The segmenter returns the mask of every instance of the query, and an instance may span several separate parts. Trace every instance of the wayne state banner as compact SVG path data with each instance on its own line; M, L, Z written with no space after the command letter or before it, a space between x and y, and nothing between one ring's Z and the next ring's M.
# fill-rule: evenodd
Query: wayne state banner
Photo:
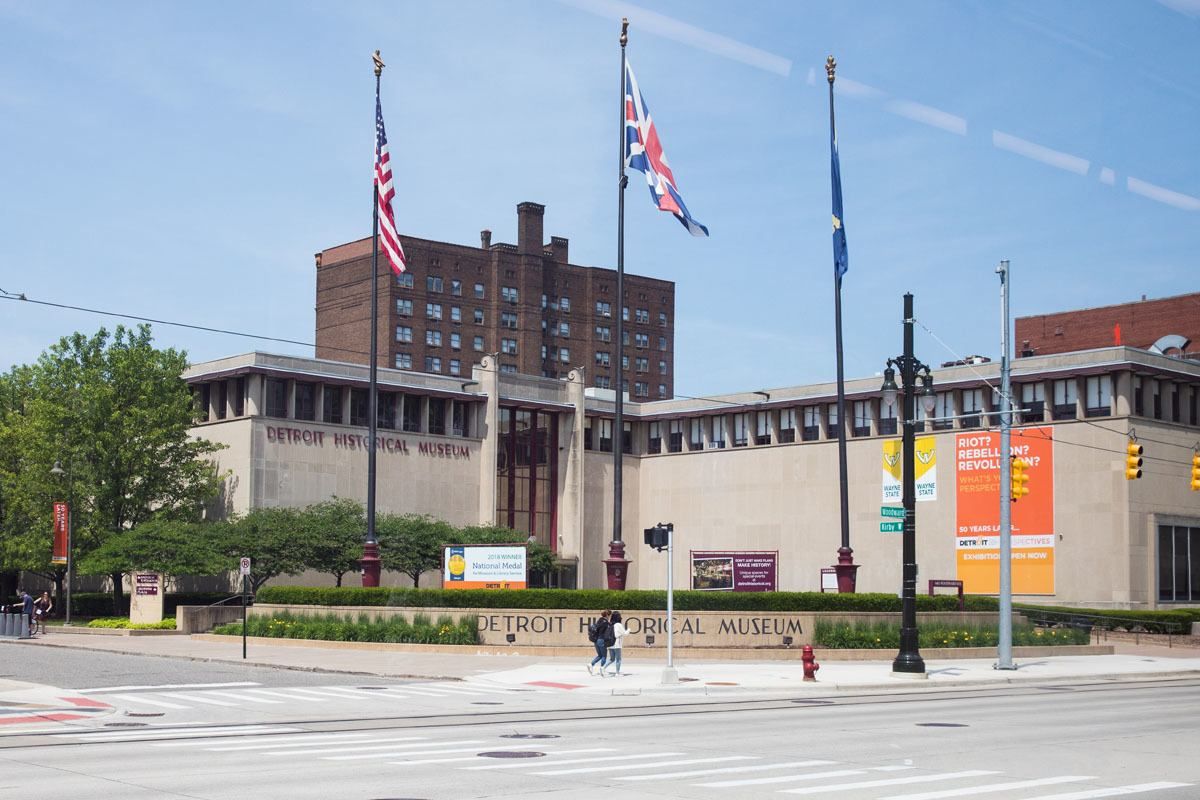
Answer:
M935 437L929 436L915 438L914 474L915 478L915 500L920 501L932 501L937 499L937 481ZM901 502L902 498L902 440L884 440L882 444L882 502L887 503Z

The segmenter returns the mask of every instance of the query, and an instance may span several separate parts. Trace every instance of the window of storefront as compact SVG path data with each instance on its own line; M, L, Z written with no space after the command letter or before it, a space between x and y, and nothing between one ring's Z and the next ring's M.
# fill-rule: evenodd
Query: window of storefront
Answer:
M779 422L779 441L783 443L790 443L795 441L796 433L796 413L795 409L784 409L780 411Z
M890 405L886 403L880 403L879 434L886 436L892 436L896 435L898 427L897 419L898 407L899 403L894 403Z
M1053 381L1053 400L1052 419L1057 420L1076 419L1077 389L1077 383L1075 378L1057 380Z
M855 437L865 437L870 435L871 417L871 401L865 400L853 402L853 420L852 435Z
M820 431L820 408L817 406L807 406L803 408L803 424L801 437L803 441L814 441L819 439Z
M650 422L648 426L647 453L652 454L657 454L662 452L662 423L658 422Z
M672 420L669 424L669 434L668 451L674 453L682 452L683 438L683 420Z
M1020 396L1021 420L1025 422L1039 422L1045 420L1045 398L1044 385L1040 383L1028 383L1020 385Z
M280 379L267 378L265 382L266 402L266 417L283 418L288 417L287 408L287 381ZM207 402L204 409L207 413Z
M368 391L364 389L351 389L350 396L350 424L356 426L368 426Z
M1107 375L1087 376L1085 385L1086 401L1086 416L1090 417L1107 416L1111 414L1111 376Z
M1200 526L1160 525L1158 529L1158 566L1159 602L1190 603L1200 602Z
M402 399L402 428L404 432L421 432L421 398L410 395L404 395Z
M329 386L327 385L323 387L323 403L322 422L340 424L343 422L342 400L342 388L338 386Z
M557 543L556 525L557 497L558 415L546 411L501 407L499 411L497 471L497 519L501 524L527 534L554 550Z

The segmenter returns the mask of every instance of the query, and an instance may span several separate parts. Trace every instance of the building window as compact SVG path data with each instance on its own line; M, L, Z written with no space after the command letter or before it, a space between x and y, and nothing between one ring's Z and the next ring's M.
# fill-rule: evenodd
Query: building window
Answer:
M518 315L513 312L501 312L501 327L514 330L518 328Z
M413 330L411 326L396 326L396 342L411 343L413 340Z
M623 329L622 334L622 346L629 346L630 342L630 331L627 329Z
M434 320L442 320L442 307L440 303L427 303L426 310L426 318Z
M635 396L640 397L647 397L649 394L649 387L647 382L635 382Z
M410 370L412 369L412 355L409 353L396 353L394 359L395 369Z
M595 333L598 341L603 342L611 342L611 329L607 326L596 326Z
M416 433L421 431L421 398L409 395L402 396L402 409L401 422L403 431Z
M668 374L667 362L664 360L660 360L658 363L659 374L664 375Z
M1108 416L1111 412L1111 376L1107 375L1087 376L1085 385L1086 399L1086 417Z
M343 420L342 411L342 391L341 387L327 385L323 387L323 404L322 421L326 423L337 424L341 424Z
M442 398L429 398L428 403L428 433L433 434L444 435L446 431L446 400Z
M517 374L517 369L516 365L512 364L501 364L499 372L506 374Z
M516 304L515 303L519 302L519 293L517 287L502 286L501 291L501 297L503 301Z
M462 296L462 284L461 280L455 279L451 279L451 294L454 296Z
M665 327L668 325L668 318L666 312L660 312L658 316L660 326Z
M565 338L570 338L570 327L569 323L565 322L560 322L558 328L558 336Z
M599 436L598 449L603 452L612 452L613 445L612 440L613 420L605 419L599 419Z
M453 376L461 376L461 359L449 359L449 374Z
M622 371L628 371L630 365L629 356L623 354L622 359Z
M859 401L854 401L852 409L853 417L852 436L857 437L865 437L870 435L871 431L871 401L867 400L861 400Z
M570 359L569 348L559 348L559 361L562 363L569 363Z
M451 332L449 335L449 341L451 349L456 350L461 350L461 335L457 332Z
M803 408L803 426L801 430L801 437L802 441L814 441L819 438L820 430L820 408L817 406L807 406Z
M1191 603L1200 602L1200 526L1160 525L1158 529L1158 597L1160 602L1177 603Z
M315 384L306 382L295 382L295 419L310 421L315 420L315 406L316 388Z
M660 336L658 339L658 349L664 352L668 350L667 343L667 338Z
M569 297L564 296L560 298L560 308L563 313L570 313L570 301Z
M622 306L622 320L627 322L630 318L629 309L630 308Z
M1192 387L1189 406L1190 406L1190 414L1189 412L1190 424L1193 426L1200 424L1200 385ZM241 410L235 410L235 413L240 416Z
M645 324L649 324L650 320L650 314L648 309L637 308L635 312L637 323Z
M413 314L413 301L410 299L397 299L396 304L396 312L398 316L405 317L411 317Z
M658 397L661 399L667 399L667 388L666 384L658 384Z
M1026 422L1045 421L1045 407L1044 384L1040 383L1021 384L1020 390L1021 421Z
M450 309L450 318L452 322L457 323L461 323L462 319L461 307L457 306L452 306Z
M1132 383L1134 414L1138 416L1144 416L1144 407L1143 380L1141 376L1134 376Z
M368 408L369 398L368 391L364 389L351 389L350 394L350 425L364 427L368 425Z
M441 346L442 342L442 335L440 331L435 329L430 329L426 331L425 342L427 346Z
M233 415L239 417L244 416L246 380L244 377L239 377L234 381L233 402ZM1195 408L1193 404L1193 424L1195 424Z
M647 358L641 357L635 357L635 372L642 373L648 372L648 368L649 362Z
M689 450L699 450L703 448L703 421L700 417L689 420Z
M484 284L480 283L474 283L474 297L477 299L485 299L485 289Z
M443 293L443 279L439 276L431 276L427 276L427 292L436 293Z
M779 416L779 441L782 443L790 443L795 441L796 417L796 413L795 409L781 409Z
M287 418L287 384L285 380L269 378L265 381L266 401L266 416L277 418Z
M605 389L611 388L611 382L609 376L597 376L595 379L595 384L596 388Z
M596 301L596 316L609 317L612 317L611 306L610 302Z
M960 422L960 428L978 428L982 423L983 399L983 389L969 389L962 391L961 396L962 408L961 413L964 415Z
M638 349L649 349L649 334L637 333L635 336L635 344Z
M396 402L398 395L392 392L379 392L377 396L377 427L390 430L396 429Z
M838 408L836 403L827 404L826 411L826 417L828 428L828 433L831 438L837 438L839 421Z
M651 422L648 426L647 454L658 454L662 452L662 423L658 422Z
M396 276L397 287L411 289L414 285L413 275L406 272Z
M425 372L440 373L441 371L441 358L434 356L425 356Z
M1074 378L1057 380L1053 382L1053 399L1052 419L1057 420L1076 419L1077 391L1077 382Z
M1152 407L1154 419L1162 419L1162 413L1161 390L1162 382L1158 380L1151 380Z
M473 309L473 315L474 323L478 325L484 324L484 311L481 309Z
M682 452L683 440L683 420L673 420L669 422L668 439L668 451L674 453Z
M452 420L452 434L461 437L468 437L470 434L470 408L468 404L464 402L456 402L453 407Z
M517 354L517 340L508 338L502 338L501 343L501 352L505 354L511 354L513 355Z
M744 447L748 445L748 438L749 416L747 412L743 412L732 415L733 429L733 447Z
M709 448L720 449L725 448L725 430L726 428L724 416L714 416L710 418L710 435Z
M897 433L898 426L897 417L899 401L890 405L881 402L879 426L879 434L891 436Z
M954 427L955 408L952 391L937 392L935 399L935 405L933 413L933 430L948 430Z

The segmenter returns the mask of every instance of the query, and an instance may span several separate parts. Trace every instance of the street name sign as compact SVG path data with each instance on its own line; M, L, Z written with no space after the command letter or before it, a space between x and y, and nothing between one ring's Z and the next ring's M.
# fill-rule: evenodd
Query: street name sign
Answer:
M894 522L880 522L880 532L903 532L903 522L898 521Z
M882 506L880 512L882 517L895 518L903 518L905 515L905 511L903 507Z

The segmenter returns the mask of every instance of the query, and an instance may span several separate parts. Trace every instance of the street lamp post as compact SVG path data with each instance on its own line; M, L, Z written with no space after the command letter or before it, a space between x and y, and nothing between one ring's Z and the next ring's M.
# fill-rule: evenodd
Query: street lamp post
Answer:
M73 529L74 525L73 502L73 485L71 473L62 468L61 462L56 460L49 474L59 477L66 476L68 489L67 504L67 533L65 595L65 609L64 626L71 626L71 600L73 565Z
M924 662L919 652L915 607L917 568L915 546L915 419L916 381L920 378L922 403L927 413L933 409L936 398L930 368L916 359L913 353L913 295L907 292L904 296L903 341L903 355L887 361L882 389L883 400L889 407L894 405L899 389L895 381L897 367L903 384L902 416L903 424L902 449L902 501L904 510L902 556L902 618L900 634L900 650L893 662L893 676L926 678Z

